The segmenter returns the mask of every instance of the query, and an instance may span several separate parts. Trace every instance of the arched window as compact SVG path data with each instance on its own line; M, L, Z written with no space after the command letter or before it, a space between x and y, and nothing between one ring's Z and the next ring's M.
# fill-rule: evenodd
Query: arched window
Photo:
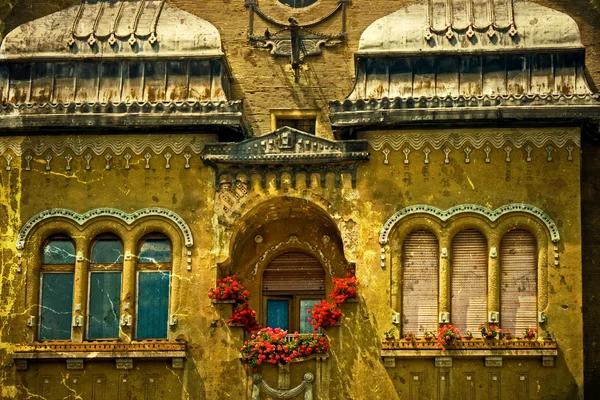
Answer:
M75 258L75 247L69 236L56 235L48 239L43 247L41 279L41 296L39 340L71 340L71 328Z
M405 238L402 248L402 305L403 331L421 335L428 331L436 331L438 317L439 247L438 240L434 234L425 230L419 230L411 233Z
M104 234L95 238L92 246L89 278L88 339L119 338L121 287L123 259L123 245L117 236L110 234Z
M518 229L506 233L502 239L500 250L501 284L501 303L500 316L502 328L517 334L522 333L525 329L537 327L537 245L534 236L526 230Z
M292 332L297 331L301 333L313 333L313 328L307 320L309 316L308 311L318 302L325 298L325 273L319 261L310 255L302 252L288 252L275 257L266 268L263 274L262 288L264 319L263 323L267 326L274 328L278 327Z
M463 333L469 331L474 334L478 329L479 324L487 322L487 271L488 267L487 240L479 231L470 229L459 232L452 241L452 271L451 278L452 282L451 315L452 324Z
M146 236L141 240L139 248L139 258L137 266L137 321L136 338L141 339L156 339L167 338L168 331L169 292L170 286L171 264L171 248L170 241L163 234L151 234Z

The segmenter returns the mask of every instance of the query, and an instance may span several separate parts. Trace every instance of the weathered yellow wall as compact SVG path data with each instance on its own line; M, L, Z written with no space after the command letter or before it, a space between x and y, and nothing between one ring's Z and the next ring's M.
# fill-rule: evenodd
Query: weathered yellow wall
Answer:
M462 150L453 149L451 164L445 165L441 151L432 152L429 167L420 162L421 152L413 149L408 166L401 151L392 152L389 165L384 165L382 153L371 150L371 160L361 165L356 190L344 176L343 187L337 190L330 175L326 188L306 187L300 178L296 190L285 179L281 189L276 189L272 177L265 191L256 180L230 211L222 211L212 169L193 156L190 169L183 169L185 160L178 154L171 159L171 169L165 169L163 156L152 153L152 169L144 169L142 156L133 156L131 171L124 170L122 156L113 155L112 170L105 170L103 157L94 156L91 172L84 170L81 156L73 160L73 172L65 173L63 157L53 154L52 171L46 171L42 155L34 158L31 171L24 171L24 161L15 155L10 172L0 168L0 236L2 289L0 307L0 352L3 361L0 376L1 398L64 398L75 385L68 380L79 374L81 399L89 399L96 375L104 375L108 381L104 399L117 398L119 379L128 374L134 398L142 399L149 374L158 376L158 398L227 399L245 398L250 386L247 374L238 358L243 333L224 324L230 313L229 306L213 306L207 296L218 275L218 265L245 278L257 257L269 247L296 234L320 244L323 232L306 230L301 218L316 214L333 240L328 254L340 252L335 231L339 231L346 261L356 262L356 272L361 282L359 304L345 304L347 314L340 327L331 328L332 350L328 365L330 377L329 398L334 399L410 398L411 373L422 372L422 398L434 398L438 372L450 372L453 398L462 398L464 373L474 373L477 398L486 399L490 373L501 373L502 398L517 398L518 373L529 373L529 399L571 399L583 396L583 360L581 309L580 157L577 148L572 162L566 160L566 149L558 149L553 163L547 163L544 149L535 149L532 163L525 163L522 149L514 149L512 163L504 163L504 150L492 149L492 163L484 164L481 149L468 166L462 162ZM379 354L383 332L391 328L390 270L380 268L379 232L384 222L403 206L426 203L444 209L461 204L481 204L493 209L512 202L523 202L542 208L558 224L562 239L559 245L560 267L549 266L548 330L554 332L560 346L555 368L542 368L540 360L505 360L503 369L485 368L482 359L455 360L453 369L435 369L432 360L396 361L396 368L385 369ZM16 236L23 223L40 211L61 207L83 212L100 207L113 207L129 212L152 206L166 207L180 215L191 227L194 237L191 273L184 270L178 280L179 325L170 331L170 338L186 338L190 347L184 370L172 370L169 362L134 362L133 372L116 371L113 362L88 362L84 371L67 371L63 362L30 363L29 372L16 372L11 356L13 344L33 340L33 331L25 326L29 311L24 304L28 289L24 273L17 273ZM216 2L173 1L169 3L207 19L219 29L234 78L233 98L244 98L246 114L255 134L269 133L269 108L312 108L322 110L322 136L333 137L326 117L328 100L343 99L352 90L354 69L353 58L361 32L373 21L406 5L412 1L354 0L348 9L348 42L309 60L296 86L286 59L274 59L267 52L249 47L246 36L248 13L241 0ZM585 1L539 1L571 15L580 25L592 82L600 82L600 47L596 39L600 25L600 16ZM310 201L293 221L261 231L264 203L277 209L281 196ZM55 2L39 1L10 13L4 23L7 29L57 9ZM322 0L318 5L296 15L300 22L313 19L336 4L335 0ZM266 9L285 21L289 10L262 0ZM299 370L315 368L312 364L292 367L292 387L299 381ZM258 282L244 281L254 294L253 305L258 309ZM253 247L254 232L265 235L265 243ZM265 377L274 387L276 371L265 369ZM333 258L337 271L344 271L343 260L337 255ZM24 254L24 270L37 267L28 263L30 255ZM42 392L46 376L53 391ZM284 213L272 212L270 219L283 218ZM334 18L329 24L336 31L339 20ZM543 134L553 130L541 127L535 131ZM243 251L234 248L238 240Z

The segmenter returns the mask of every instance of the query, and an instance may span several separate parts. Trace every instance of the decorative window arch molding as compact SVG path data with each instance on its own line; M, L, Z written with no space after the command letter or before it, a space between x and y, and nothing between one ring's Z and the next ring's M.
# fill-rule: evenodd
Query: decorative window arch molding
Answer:
M112 208L100 208L94 209L82 214L66 209L59 208L42 211L31 218L24 224L19 233L16 243L16 248L20 250L24 248L26 240L31 230L39 223L47 219L59 217L71 220L81 226L90 220L99 217L115 217L129 225L144 217L155 216L163 217L175 223L183 234L185 246L189 248L193 246L193 239L191 231L189 227L182 217L170 210L157 207L151 207L142 209L130 214L120 210Z
M437 217L442 221L446 221L456 215L464 213L474 213L484 216L493 222L506 214L516 212L523 212L535 216L544 223L549 230L552 242L556 243L560 241L560 237L557 226L551 218L544 212L538 208L527 204L511 204L505 205L495 210L491 210L483 206L470 204L466 204L453 207L445 211L429 205L416 205L407 207L400 210L387 220L380 233L379 241L381 246L386 245L389 240L389 236L395 226L401 219L414 214L428 214Z

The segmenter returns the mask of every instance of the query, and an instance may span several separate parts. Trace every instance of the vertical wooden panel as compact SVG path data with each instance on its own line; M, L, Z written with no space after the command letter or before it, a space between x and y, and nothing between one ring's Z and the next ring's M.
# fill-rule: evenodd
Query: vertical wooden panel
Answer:
M211 72L210 61L204 60L192 60L190 63L189 92L189 98L192 99L201 101L210 99L211 91Z
M88 339L119 338L120 309L120 304L122 272L90 272L89 284L90 288L89 295Z
M456 95L459 91L459 74L460 60L458 57L449 56L445 57L441 57L436 60L437 66L437 71L436 94L438 96Z
M488 400L500 400L501 377L501 374L497 372L489 373L488 392Z
M124 374L124 375L119 376L118 391L118 400L129 400L131 397L129 388L130 388L129 376Z
M475 400L475 377L474 373L463 373L462 392L461 399L466 400Z
M4 63L0 65L0 104L5 104L9 102L8 94L9 92L9 68L8 64Z
M137 303L138 305L136 337L139 339L166 339L168 334L169 289L170 275L170 271L144 271L138 273L138 294Z
M99 101L103 103L107 103L109 102L116 103L120 102L122 86L122 62L103 62L100 67L99 96Z
M74 272L44 272L42 275L42 288L40 320L39 340L71 340L71 322L73 302L73 290Z
M158 381L157 383L158 376L154 374L150 374L146 376L145 385L145 400L156 400L157 398L157 389Z
M105 400L106 382L106 375L94 375L92 385L92 400Z
M98 94L99 74L99 64L96 62L85 62L78 65L77 72L76 102L89 102L93 103L97 101Z
M37 62L33 64L31 88L31 101L34 102L41 103L50 102L53 88L54 72L52 63L41 62Z
M421 58L415 58L413 64L414 71L413 94L414 97L431 97L435 95L436 78L436 74L434 60L432 57L425 57Z
M463 332L469 331L476 333L479 325L487 320L487 241L481 233L475 230L465 230L458 233L454 238L452 244L452 278L451 317L452 324Z
M570 53L559 53L554 55L555 63L555 93L560 94L575 94L576 76L576 69L575 56Z
M505 56L488 56L483 57L483 95L502 95L506 94L506 71Z
M68 63L60 62L55 64L54 73L55 71L55 79L53 95L53 101L57 103L69 103L74 101L75 87L75 63Z
M162 101L165 99L166 77L166 67L165 62L149 61L151 62L145 62L144 69L144 90L143 97L144 101L153 103L158 101Z
M460 77L460 94L464 96L478 96L482 94L482 80L481 57L477 56L461 56Z
M166 99L172 101L187 101L188 85L188 72L187 74L188 61L184 60L179 61L169 61L167 64L167 86Z
M529 68L527 62L527 57L524 55L507 55L506 58L507 80L507 93L510 95L521 95L528 92L529 84Z
M52 384L52 380L51 376L50 376L45 375L40 377L39 384L39 393L42 398L47 399L51 398L51 397L54 392L54 385Z
M537 328L537 245L534 237L529 231L517 229L506 233L502 239L500 251L501 285L501 306L500 313L501 325L504 330L509 329L514 334L521 334L527 328Z
M130 103L142 101L143 87L143 75L144 63L131 61L129 62L124 62L122 66L123 70L123 86L121 98L123 102Z
M517 381L515 386L517 391L516 400L529 400L529 378L527 373L517 373L516 376Z
M554 90L554 81L553 58L551 54L535 54L531 56L531 82L530 89L532 94L551 94Z
M440 400L450 400L449 377L449 373L447 372L439 372L438 375L438 394L437 399Z
M30 97L30 90L32 66L32 63L11 63L9 66L9 74L10 84L8 98L10 103L18 104L28 102Z
M395 58L390 60L390 90L389 97L411 97L413 94L413 78L412 63L410 59L406 58Z
M439 246L436 236L431 232L424 230L411 232L404 240L402 251L402 298L403 332L409 331L421 336L427 331L433 331L437 328L438 312L439 268Z
M421 391L422 393L422 373L410 373L409 384L409 400L422 400Z
M378 99L389 96L389 86L388 63L387 59L368 59L366 63L366 73L367 77L366 90L366 94L367 98L374 98Z

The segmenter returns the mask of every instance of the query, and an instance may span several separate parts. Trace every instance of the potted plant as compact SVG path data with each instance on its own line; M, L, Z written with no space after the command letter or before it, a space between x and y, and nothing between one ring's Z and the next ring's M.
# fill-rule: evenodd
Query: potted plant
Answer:
M323 300L319 303L316 303L313 308L308 310L310 317L307 319L314 328L315 334L319 328L327 328L332 326L336 324L340 321L342 317L342 313L340 309L334 304L329 303L325 300Z
M486 339L499 339L502 333L502 329L497 325L493 324L480 324L479 327L482 336Z
M357 279L352 273L348 273L346 278L333 278L333 283L334 287L328 297L333 300L334 304L337 306L344 303L347 299L356 299L358 296L357 288L360 283Z
M463 335L463 339L464 338L468 340L471 340L473 337L472 333L470 331L466 331L467 332Z
M551 340L555 337L554 336L550 331L545 331L545 333L543 339L546 340Z
M414 341L415 337L415 335L411 332L409 331L404 334L404 340L409 341Z
M384 332L385 339L388 341L392 341L395 339L395 335L394 334L395 328L392 327L387 331Z
M461 338L459 330L451 325L444 325L438 329L436 345L442 348L442 352L446 350L445 347L450 344L455 340Z
M512 340L512 334L509 329L506 329L505 333L504 334L504 338L507 340Z
M524 332L524 338L527 339L535 339L536 336L538 331L536 330L538 329L527 328Z
M208 297L214 301L233 301L239 303L244 303L248 301L250 294L237 279L236 275L232 275L221 279L217 279L217 287L212 289Z
M428 341L432 340L434 335L434 332L430 331L425 331L424 334L424 339Z

